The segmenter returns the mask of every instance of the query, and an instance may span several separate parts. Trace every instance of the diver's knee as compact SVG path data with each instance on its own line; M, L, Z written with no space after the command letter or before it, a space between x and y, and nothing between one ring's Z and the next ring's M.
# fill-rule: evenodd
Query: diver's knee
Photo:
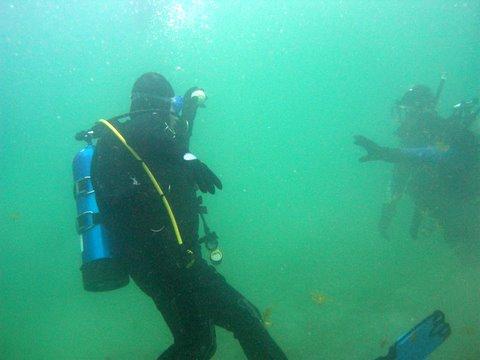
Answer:
M238 301L238 305L241 310L243 316L242 317L244 320L250 323L255 323L259 322L262 323L262 320L260 311L250 302L245 298L240 298Z
M216 342L214 339L213 341L200 343L191 348L187 348L182 351L178 355L175 359L190 359L203 360L207 360L211 359L214 355L216 351Z
M217 348L216 342L215 339L207 345L201 347L198 359L205 360L211 359L215 353Z

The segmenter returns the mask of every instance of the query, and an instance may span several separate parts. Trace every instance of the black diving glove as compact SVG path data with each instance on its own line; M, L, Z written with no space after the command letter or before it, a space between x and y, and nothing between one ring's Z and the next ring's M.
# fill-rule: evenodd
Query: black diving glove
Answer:
M194 180L200 190L205 193L208 192L214 195L215 191L215 188L221 190L223 186L220 180L204 163L197 159L194 155L190 153L186 153L183 157L191 171L193 175Z
M357 135L353 138L355 139L354 143L359 146L364 148L367 151L367 155L363 156L358 160L361 162L376 161L397 162L401 160L401 155L399 150L381 146L377 144L371 140L361 135Z
M185 92L184 96L184 100L185 102L184 107L187 105L192 106L205 108L205 104L204 104L207 99L207 97L204 89L199 87L191 87Z

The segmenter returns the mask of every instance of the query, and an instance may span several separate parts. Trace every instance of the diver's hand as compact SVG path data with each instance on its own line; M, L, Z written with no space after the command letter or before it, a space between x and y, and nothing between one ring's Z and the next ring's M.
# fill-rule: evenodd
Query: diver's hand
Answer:
M199 160L191 153L186 153L183 157L187 164L191 169L193 176L195 182L200 190L205 193L208 192L214 195L215 191L215 188L221 190L223 186L219 178L203 163Z
M204 104L207 98L205 92L202 88L196 87L192 87L187 90L184 96L184 103L181 117L182 121L188 124L187 140L191 137L193 130L197 109L200 107L205 107Z
M384 160L384 157L386 148L380 146L371 140L361 135L355 135L354 138L354 143L359 146L364 148L367 151L367 155L362 156L359 160L361 162L373 161Z
M199 87L192 87L186 91L184 95L184 100L186 105L188 106L201 107L205 107L204 103L207 99L206 95L205 90Z

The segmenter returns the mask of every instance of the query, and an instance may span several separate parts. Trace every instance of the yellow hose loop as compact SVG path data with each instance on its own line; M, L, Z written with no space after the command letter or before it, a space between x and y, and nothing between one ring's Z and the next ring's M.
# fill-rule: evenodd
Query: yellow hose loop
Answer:
M146 164L141 158L135 150L127 143L125 139L121 134L111 123L103 119L101 119L97 122L101 123L110 129L114 134L137 160L141 162L143 168L147 174L153 185L155 189L161 197L163 204L167 212L171 222L178 244L182 246L183 241L174 215L170 205L162 189L152 173Z

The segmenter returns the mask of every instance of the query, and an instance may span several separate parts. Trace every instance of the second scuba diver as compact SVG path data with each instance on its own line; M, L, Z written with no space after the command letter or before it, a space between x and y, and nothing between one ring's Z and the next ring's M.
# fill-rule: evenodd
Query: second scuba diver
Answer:
M362 162L379 160L393 163L396 169L402 168L410 169L410 177L405 179L403 189L407 187L415 204L415 211L410 230L412 237L416 237L423 218L427 214L436 220L443 230L445 239L456 246L469 247L462 254L467 254L473 247L477 246L480 238L480 157L479 116L478 99L457 103L452 114L449 118L433 122L434 127L430 126L430 130L424 134L432 137L427 141L408 144L404 143L398 148L392 148L380 146L368 138L359 135L355 137L355 144L365 149L368 153L359 159ZM427 97L433 100L432 96Z
M400 148L419 148L428 146L435 143L438 139L441 131L442 121L436 110L436 106L444 80L443 78L436 96L426 85L416 85L410 88L396 103L393 109L394 118L400 124L395 133L399 141ZM434 179L427 180L432 176L433 172L429 164L413 164L409 162L395 162L393 168L386 200L382 206L381 215L378 224L379 231L384 238L390 237L388 231L393 218L396 213L398 203L407 191L415 201L415 208L410 228L411 237L417 237L419 225L421 221L423 209L423 201L420 196L416 196L412 193L423 196L418 190L423 187L421 183L413 184L419 180L430 182ZM368 154L359 161L366 161L375 160L373 154Z

